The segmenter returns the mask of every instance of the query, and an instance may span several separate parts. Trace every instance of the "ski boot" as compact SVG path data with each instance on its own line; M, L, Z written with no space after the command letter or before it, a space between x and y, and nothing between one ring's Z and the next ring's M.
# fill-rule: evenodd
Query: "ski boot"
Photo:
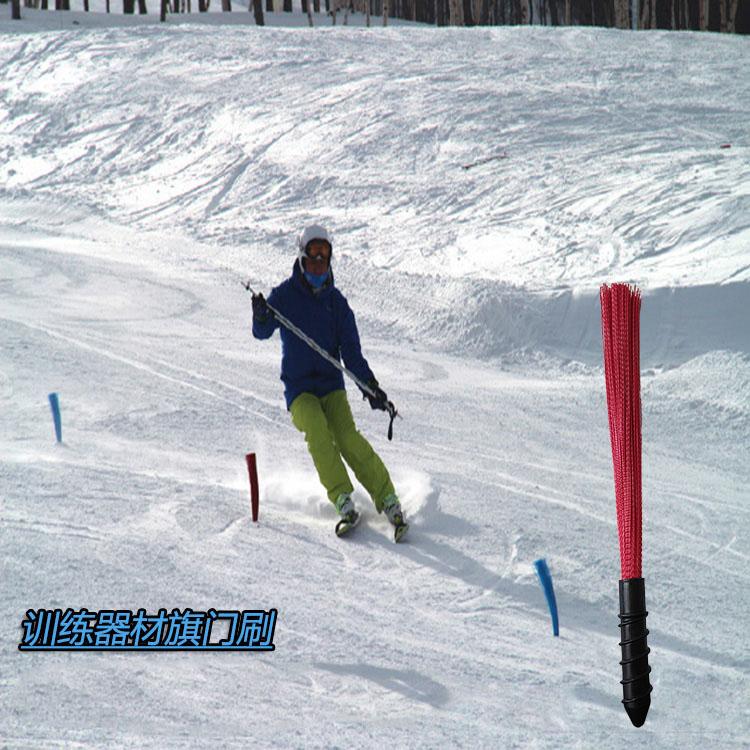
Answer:
M410 528L404 518L402 509L398 497L394 494L390 494L383 502L383 510L389 521L394 527L394 542L399 542Z
M350 494L342 493L337 499L334 504L338 512L341 517L335 528L335 532L338 537L344 536L359 523L360 515L356 510Z

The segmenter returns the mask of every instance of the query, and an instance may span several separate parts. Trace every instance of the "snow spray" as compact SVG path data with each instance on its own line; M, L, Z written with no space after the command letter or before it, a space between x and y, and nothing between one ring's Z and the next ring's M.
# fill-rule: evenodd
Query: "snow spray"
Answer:
M641 423L639 321L641 295L638 289L625 284L613 284L600 287L603 349L607 403L613 465L622 579L619 583L623 702L626 712L635 727L643 726L649 709L651 691L646 622L645 583L642 573L642 542Z
M249 475L251 499L251 504L252 518L253 522L258 522L259 506L259 496L257 470L256 457L256 453L249 453L245 456Z
M550 571L545 559L543 558L533 562L548 605L552 622L554 636L559 636L559 625L557 605Z
M55 432L57 443L62 443L62 435L61 418L58 394L55 392L48 394L49 401L53 419Z

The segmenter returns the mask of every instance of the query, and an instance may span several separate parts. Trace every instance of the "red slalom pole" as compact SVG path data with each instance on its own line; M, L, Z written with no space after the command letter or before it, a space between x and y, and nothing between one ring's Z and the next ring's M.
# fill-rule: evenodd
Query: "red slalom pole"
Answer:
M248 453L246 456L246 462L248 470L250 483L252 520L258 522L259 504L259 496L257 470L256 457L256 453Z
M603 348L606 390L613 465L621 564L621 578L619 582L623 704L632 724L638 728L644 724L650 705L651 691L646 622L645 581L642 575L642 505L641 460L640 338L639 321L641 297L638 288L623 284L613 284L600 287Z

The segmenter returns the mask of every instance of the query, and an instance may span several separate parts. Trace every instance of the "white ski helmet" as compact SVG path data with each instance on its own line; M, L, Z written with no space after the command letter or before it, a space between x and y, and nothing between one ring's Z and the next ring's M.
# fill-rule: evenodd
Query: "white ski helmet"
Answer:
M298 242L298 261L300 269L304 274L304 268L302 262L306 255L307 247L310 242L314 240L321 240L326 242L331 250L331 255L333 249L332 236L324 226L313 224L306 227L300 235Z

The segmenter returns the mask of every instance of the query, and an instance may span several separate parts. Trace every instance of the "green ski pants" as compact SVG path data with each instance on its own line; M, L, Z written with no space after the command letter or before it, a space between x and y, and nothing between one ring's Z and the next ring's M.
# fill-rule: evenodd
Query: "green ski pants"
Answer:
M292 403L290 409L292 420L296 428L303 433L320 480L327 491L328 498L334 503L341 493L352 493L353 487L342 459L350 466L358 480L369 493L378 511L382 511L382 502L395 491L385 465L370 444L356 428L345 390L336 390L320 398L310 393L301 393Z

